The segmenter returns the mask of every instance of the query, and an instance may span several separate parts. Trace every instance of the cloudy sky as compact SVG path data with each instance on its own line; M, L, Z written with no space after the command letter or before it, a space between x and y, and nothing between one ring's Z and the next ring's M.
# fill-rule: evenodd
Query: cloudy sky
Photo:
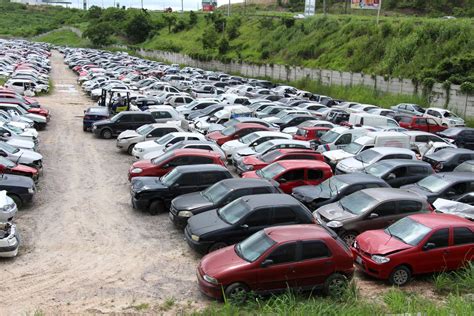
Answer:
M143 6L146 8L156 10L161 10L167 7L171 7L175 10L181 10L181 0L143 0ZM127 7L140 8L141 6L141 0L87 0L88 7L94 5L106 7L112 6L116 3L120 3L120 7L124 5ZM201 8L201 4L202 0L183 0L184 10L196 10ZM83 0L70 0L73 7L82 7ZM228 3L228 0L218 0L218 5L220 5ZM231 3L237 3L242 2L245 0L231 0Z

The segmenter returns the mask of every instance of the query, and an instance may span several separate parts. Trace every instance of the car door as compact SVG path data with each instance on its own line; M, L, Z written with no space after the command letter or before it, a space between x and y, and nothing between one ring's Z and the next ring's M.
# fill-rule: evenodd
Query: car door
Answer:
M395 188L399 188L400 186L404 185L407 179L407 167L398 167L393 169L387 176L386 182L391 186Z
M323 175L324 177L324 174L322 170L312 169L306 169L306 175L304 183L306 185L315 185L319 184L324 180Z
M124 114L118 119L114 125L115 129L115 131L114 132L118 134L128 129L132 129L134 130L138 128L139 126L138 127L135 121L134 123L134 115L128 114Z
M170 189L171 194L172 198L180 195L192 192L198 191L198 185L201 181L201 174L198 172L191 173L193 172L189 173L185 173L180 176L180 177Z
M317 285L322 285L328 276L334 272L335 266L331 252L325 242L321 240L315 240L311 241L303 241L298 243L297 261L295 264L296 284L299 288L310 289Z
M293 188L297 187L298 186L304 185L305 181L305 169L303 168L298 168L300 169L295 169L287 171L281 174L275 179L280 185L280 189L284 192L288 194L291 194Z
M439 271L443 271L447 269L447 265L449 253L449 228L436 229L422 242L420 244L419 252L412 264L416 273L427 273Z
M446 128L437 123L434 119L430 118L428 118L426 119L427 123L427 131L432 133L436 133L441 131L445 129Z
M388 226L392 223L396 221L399 217L397 210L397 203L393 201L386 201L388 202L383 202L370 211L366 213L363 219L359 223L355 224L359 233L369 230L382 229Z
M159 123L165 123L172 119L172 115L167 111L154 111L152 113L156 122Z
M454 270L462 267L467 263L474 261L474 234L473 230L468 227L454 227L452 230L453 240L452 244L449 248L448 265L448 270Z
M257 291L282 290L296 286L296 282L297 276L295 268L296 264L296 252L297 246L296 242L291 242L280 245L273 250L262 262L266 262L269 264L257 270Z

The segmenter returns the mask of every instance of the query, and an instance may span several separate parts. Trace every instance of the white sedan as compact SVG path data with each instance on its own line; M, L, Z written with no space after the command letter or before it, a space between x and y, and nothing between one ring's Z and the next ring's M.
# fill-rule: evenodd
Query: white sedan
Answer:
M292 139L291 135L285 133L269 131L261 131L257 132L251 133L236 140L232 140L225 143L221 146L222 150L226 153L226 157L230 159L233 154L239 150L251 147L255 147L264 142L275 139Z

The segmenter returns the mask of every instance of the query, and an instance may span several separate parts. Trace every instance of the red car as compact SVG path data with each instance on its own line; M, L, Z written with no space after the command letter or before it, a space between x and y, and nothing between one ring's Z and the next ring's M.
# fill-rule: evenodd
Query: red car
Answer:
M242 162L236 165L237 174L241 174L248 171L254 171L259 170L274 162L282 160L296 159L313 160L324 161L324 157L320 154L310 149L305 149L290 148L286 149L279 149L271 151L267 153L260 157L256 155L247 156L243 158Z
M321 137L331 128L317 126L319 127L304 127L298 128L297 132L293 135L293 139L297 140L308 141L315 140L319 141L320 137Z
M49 110L45 109L46 108L33 107L25 102L21 100L13 98L9 98L1 101L3 102L1 103L18 105L20 106L30 113L35 114L41 115L47 118L49 117Z
M241 176L244 178L264 178L268 180L273 180L279 183L279 186L282 191L288 194L292 193L293 188L304 185L315 185L319 184L333 175L331 167L323 161L303 160L285 160L283 161L275 162L260 170L246 172Z
M418 116L402 116L398 122L401 127L412 130L425 131L425 132L436 133L448 128L445 126L439 125L436 121L431 118L429 118Z
M0 157L0 174L11 174L25 176L32 178L35 182L37 182L39 177L39 171L35 168L19 164L17 164L3 157Z
M216 164L225 166L224 160L219 153L212 151L197 149L176 149L151 160L143 160L133 163L129 170L129 180L134 177L139 177L148 176L159 177L164 175L176 167L181 165L204 164Z
M218 145L222 145L226 142L232 140L237 139L251 133L259 131L269 131L270 129L260 124L252 123L239 123L235 125L226 128L221 131L212 132L206 135L206 138L210 140L215 141Z
M401 219L384 230L375 230L364 232L357 237L351 249L357 264L365 273L380 279L387 280L393 285L401 286L409 282L412 275L459 269L474 260L474 222L449 214L432 214L416 214Z
M198 282L201 291L208 296L218 299L225 297L243 299L237 296L252 291L257 293L286 291L288 287L299 289L323 289L325 293L334 296L341 295L348 281L352 276L354 271L352 254L347 246L330 232L321 226L307 224L304 225L279 226L263 229L236 245L226 247L206 255L201 261L197 269Z

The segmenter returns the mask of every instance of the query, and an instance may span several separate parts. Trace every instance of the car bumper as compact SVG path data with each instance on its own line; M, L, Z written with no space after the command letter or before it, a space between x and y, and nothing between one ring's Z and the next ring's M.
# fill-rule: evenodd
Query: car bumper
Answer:
M177 215L177 211L173 210L171 206L169 214L170 221L178 228L184 229L186 227L188 220L191 217L182 217Z
M192 249L200 254L205 254L209 251L208 250L212 243L210 242L206 242L194 241L191 237L191 233L190 235L189 229L185 229L185 237L186 241L188 244Z
M131 199L132 207L135 209L143 211L148 211L150 203L150 201L149 200L137 199L136 195L131 190Z
M388 279L391 270L390 262L383 264L378 264L376 263L368 257L364 255L359 251L351 247L351 250L353 254L355 265L361 270L365 273L376 278L381 279Z
M204 280L199 271L197 271L197 277L199 288L200 291L205 295L212 298L218 299L222 299L223 295L222 296L223 291L221 286L217 285L211 284Z

